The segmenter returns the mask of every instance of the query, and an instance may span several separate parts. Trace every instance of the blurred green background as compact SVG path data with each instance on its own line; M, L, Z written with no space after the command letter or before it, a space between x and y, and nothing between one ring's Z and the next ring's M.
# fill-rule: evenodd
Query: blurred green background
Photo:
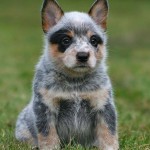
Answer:
M114 94L118 111L118 115L120 144L120 150L150 150L150 91L150 12L150 0L109 0L110 4L110 10L108 22L108 44L109 54L108 58L109 72L114 88ZM43 35L41 27L40 9L42 0L18 0L4 1L0 0L0 149L5 150L24 150L29 149L29 147L16 141L14 135L15 122L18 114L25 105L29 102L31 95L31 86L34 73L34 68L42 52L43 42ZM57 0L65 11L70 11L74 10L87 12L94 0ZM74 150L79 149L74 146Z

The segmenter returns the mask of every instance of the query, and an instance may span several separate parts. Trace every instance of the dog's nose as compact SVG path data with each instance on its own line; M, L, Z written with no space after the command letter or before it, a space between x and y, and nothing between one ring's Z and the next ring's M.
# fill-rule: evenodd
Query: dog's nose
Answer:
M87 62L89 57L89 53L85 52L78 52L76 56L77 60L80 62Z

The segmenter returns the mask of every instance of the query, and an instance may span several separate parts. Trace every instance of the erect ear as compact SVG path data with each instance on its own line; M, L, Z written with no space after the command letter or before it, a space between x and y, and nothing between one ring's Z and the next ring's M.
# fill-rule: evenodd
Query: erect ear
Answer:
M107 27L107 23L108 9L108 4L107 0L96 0L96 1L91 8L89 12L89 14L98 25L100 25L106 32Z
M41 13L42 19L42 26L44 33L47 33L50 28L57 24L57 23L61 18L64 14L62 10L55 0L44 0L44 1Z

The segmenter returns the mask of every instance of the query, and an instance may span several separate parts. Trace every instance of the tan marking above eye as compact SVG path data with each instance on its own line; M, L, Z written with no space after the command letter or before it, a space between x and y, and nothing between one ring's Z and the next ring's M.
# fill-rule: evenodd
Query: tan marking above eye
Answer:
M87 33L87 37L90 39L93 34L94 36L94 32L93 32L89 30Z
M74 38L74 31L70 31L66 33L68 36L72 38L73 36Z

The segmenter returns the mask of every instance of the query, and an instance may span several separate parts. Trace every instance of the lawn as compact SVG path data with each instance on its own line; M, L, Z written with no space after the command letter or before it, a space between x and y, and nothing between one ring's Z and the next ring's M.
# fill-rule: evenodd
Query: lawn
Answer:
M108 24L108 33L109 37L108 40L109 58L108 56L109 73L113 83L115 100L118 111L118 125L120 145L120 150L150 150L150 73L150 21L149 17L150 11L150 0L127 0L123 1L117 0L110 0L110 11ZM34 67L38 60L42 52L43 42L43 34L41 29L40 10L42 0L41 1L33 0L27 0L29 1L22 0L4 1L0 0L0 65L0 142L0 150L24 150L31 149L27 146L16 141L14 137L14 131L16 119L18 114L29 101L31 96L31 86L34 73ZM58 1L66 11L76 10L81 11L88 11L89 8L93 0L78 0L74 1L68 0L58 0ZM80 147L74 146L65 149L72 150L83 150Z

